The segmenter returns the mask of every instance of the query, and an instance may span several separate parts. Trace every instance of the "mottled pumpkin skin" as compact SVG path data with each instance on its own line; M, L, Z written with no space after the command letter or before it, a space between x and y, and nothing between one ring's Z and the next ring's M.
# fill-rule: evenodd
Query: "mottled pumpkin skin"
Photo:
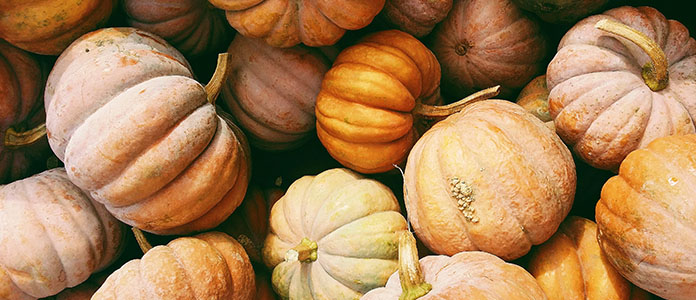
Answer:
M382 13L387 20L401 30L418 37L422 37L430 33L437 23L441 22L448 14L452 6L453 0L387 0Z
M176 238L165 246L156 246L144 254L142 258L129 261L109 276L92 298L94 300L119 299L146 300L193 299L224 300L228 299L253 300L256 293L254 271L242 245L224 233L212 231L189 237Z
M616 170L623 159L633 150L644 147L653 140L661 136L694 133L695 129L692 119L696 114L696 80L692 75L696 67L696 43L682 24L673 20L668 20L658 11L649 7L636 8L625 6L606 11L602 14L591 16L579 22L565 34L558 47L558 52L550 63L547 70L547 83L550 91L549 106L559 136L584 160L594 167L607 170ZM624 40L625 45L613 34L594 28L595 24L604 17L618 21L642 32L657 43L666 55L669 65L669 82L667 88L654 93L641 78L641 69L649 60L646 54L634 44Z
M572 23L596 11L606 4L609 0L530 0L513 0L514 3L518 5L523 9L527 10L535 14L545 21L552 23Z
M404 161L418 134L413 126L414 118L411 112L419 101L426 102L439 97L440 66L432 52L411 35L397 30L389 30L375 33L365 38L357 44L342 51L336 59L331 69L326 73L317 99L316 110L318 137L331 155L335 159L345 166L362 173L378 173L393 169L393 165Z
M696 201L694 197L693 187L696 181L696 134L677 136L669 136L656 139L645 148L631 152L621 164L618 175L609 179L603 187L600 200L596 207L596 217L598 228L597 238L601 247L608 259L621 275L636 285L658 296L669 299L696 299L696 235L693 230L696 226Z
M417 299L421 300L436 299L511 300L545 300L547 297L532 276L524 269L516 265L506 262L495 256L488 253L477 251L465 251L456 254L452 257L441 255L426 256L419 261L426 282L432 285L432 291ZM375 289L367 293L361 300L398 300L403 291L400 282L399 273L395 272L389 279L385 287Z
M530 250L531 246L542 243L552 236L572 206L576 183L575 166L569 150L556 135L537 118L516 104L503 100L486 100L472 104L435 125L419 139L409 155L405 171L405 202L410 222L419 239L436 254L452 255L465 250L479 250L491 253L507 260L519 258ZM465 200L467 210L462 211L459 199Z
M366 179L348 169L331 169L314 176L305 176L295 181L289 188L287 192L272 208L270 218L271 231L266 240L263 251L264 263L273 269L272 281L275 291L284 299L303 299L330 300L357 299L370 290L384 285L389 277L398 268L398 235L408 227L406 221L400 213L398 202L392 192L384 185L374 180ZM312 262L286 261L284 257L289 250L297 246L304 237L317 243L317 259Z
M218 51L224 51L231 34L223 13L211 6L207 0L182 0L178 1L158 0L123 0L123 6L128 17L127 21L129 25L158 35L166 40L188 57L197 56Z
M364 27L371 23L373 19L384 7L385 0L319 0L315 1L297 0L208 0L213 6L226 11L228 23L241 34L250 37L263 39L270 45L276 47L289 47L302 43L311 47L332 45L338 41L347 30L356 30Z
M214 106L208 103L204 87L194 80L188 64L181 54L160 38L150 33L131 28L110 28L96 31L84 36L70 46L59 58L49 76L45 93L46 121L50 145L57 157L64 162L71 180L101 202L121 221L150 232L162 234L182 234L213 228L225 220L242 201L249 179L249 152L246 140L240 130L217 114Z
M32 1L20 0L4 0L0 5L0 38L4 39L18 47L31 52L48 55L59 55L69 44L82 35L102 26L107 21L118 0L66 0L62 1L48 0L36 0Z
M15 300L33 299L55 295L63 289L76 286L86 280L91 274L104 268L114 261L121 252L125 235L123 225L111 216L104 207L70 182L64 169L56 168L0 187L0 299Z

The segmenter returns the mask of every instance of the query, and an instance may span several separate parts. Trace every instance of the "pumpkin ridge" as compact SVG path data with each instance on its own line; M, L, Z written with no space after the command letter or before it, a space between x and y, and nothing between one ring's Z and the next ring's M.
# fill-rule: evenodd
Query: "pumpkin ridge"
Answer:
M390 210L379 211L369 212L365 215L350 221L336 228L330 232L315 241L318 245L324 242L324 239L328 236L346 226L352 225L354 223L362 221L365 218L371 217L375 215L379 215L389 213L398 213ZM322 252L331 255L359 259L374 259L389 260L389 259L370 257L366 257L350 255L346 255L336 254L322 249L318 247L316 252Z
M499 45L495 47L489 47L485 46L488 40L508 32L507 29L515 25L519 22L524 22L529 20L518 16L518 18L504 26L500 28L492 35L488 35L484 38L479 41L479 46L484 45L480 48L484 48L487 50L495 49L504 48L510 47L511 44L507 44ZM515 44L521 41L527 40L528 38L521 39L523 38L516 36L521 40L515 40ZM534 36L529 31L527 35ZM473 40L478 40L478 38L474 36ZM508 40L502 40L508 42ZM473 48L473 44L471 48ZM537 27L539 26L534 26Z
M189 268L186 268L186 265L184 265L179 255L179 253L176 249L169 247L169 243L166 248L166 249L170 251L175 260L178 265L184 272L186 281L195 297L195 299L201 299L200 295L197 294L198 289L193 286L194 281L192 280L193 276L191 276ZM198 248L198 253L202 252L200 245L198 242L199 241L208 245L209 249L211 249L225 264L224 268L225 272L231 276L227 262L224 257L220 252L220 251L207 241L200 239L190 239L191 242L198 244L195 248Z
M335 117L326 115L325 113L317 112L325 119L335 120L335 121L346 124L352 127L358 127L357 129L365 128L392 129L395 127L390 124L382 124L378 123L370 124L358 124L354 122L346 122L340 119L340 116ZM359 141L355 139L348 139L353 136L339 137L331 133L332 129L326 130L332 137L340 139L353 143L366 143L364 144L373 143L389 143L397 140L403 138L404 135L411 131L410 129L404 133L404 134L387 141L365 141L362 139ZM391 111L391 112L404 114L401 112L395 111ZM384 134L379 134L379 136L384 136ZM326 123L325 121L321 123ZM331 127L330 125L326 127ZM360 103L356 103L359 104L363 105Z
M420 98L425 91L424 89L423 74L426 74L414 59L409 54L409 53L393 45L382 44L381 41L369 40L371 41L365 41L355 46L362 47L368 47L381 52L387 53L391 56L397 57L405 61L409 62L419 70L418 74L420 78L420 95L411 94L415 98ZM384 73L388 74L397 79L398 82L403 83L399 78L398 74L394 74L391 69L382 68L381 65L376 65L364 63L354 60L345 61L341 60L338 64L348 63L352 63L364 65L371 67ZM412 91L405 86L403 87L410 92Z

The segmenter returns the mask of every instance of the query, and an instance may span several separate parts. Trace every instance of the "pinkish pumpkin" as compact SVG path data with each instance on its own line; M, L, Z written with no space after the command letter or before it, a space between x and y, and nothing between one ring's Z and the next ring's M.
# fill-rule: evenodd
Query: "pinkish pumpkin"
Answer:
M437 23L441 22L448 14L452 6L453 0L387 0L382 11L383 16L391 23L397 26L397 28L418 37L422 37L430 33Z

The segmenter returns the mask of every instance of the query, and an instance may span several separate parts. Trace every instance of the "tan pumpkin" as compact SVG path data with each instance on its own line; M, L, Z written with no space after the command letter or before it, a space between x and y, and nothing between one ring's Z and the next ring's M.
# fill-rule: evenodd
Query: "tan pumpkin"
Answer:
M271 231L265 242L263 253L265 264L273 269L272 280L275 291L284 299L329 299L333 300L356 299L370 290L384 285L389 277L397 268L398 233L407 229L407 222L400 213L398 201L388 188L375 180L365 179L348 169L331 169L314 176L305 176L292 183L287 192L272 208L270 218Z
M150 247L140 236L139 241L145 253L142 258L129 261L109 276L93 296L92 300L118 299L143 300L196 299L223 300L230 299L249 300L253 299L256 291L254 273L252 266L242 246L226 234L212 231L189 237L178 238L163 246Z
M618 175L609 179L603 187L600 199L596 207L596 217L598 228L597 238L606 257L621 275L636 285L658 296L669 299L696 299L696 235L693 230L696 226L696 201L694 197L693 187L696 182L696 134L689 135L661 137L653 141L644 148L631 152L621 164Z
M316 99L324 75L331 65L329 59L318 50L300 45L290 48L281 49L272 47L260 40L237 35L229 46L231 75L222 91L222 99L249 138L251 145L266 150L286 150L298 147L314 134L315 122L314 112Z
M414 300L443 299L520 300L547 299L543 291L528 272L516 265L506 262L495 256L488 253L477 251L466 251L458 253L451 257L442 255L436 256L427 256L418 260L418 254L416 250L416 240L410 232L402 232L399 241L399 270L392 275L384 288L377 288L367 293L361 300Z
M418 37L422 37L430 33L437 23L441 22L448 14L452 6L453 0L387 0L382 13L387 20L401 30Z
M223 13L210 5L207 0L185 0L179 1L157 0L124 0L123 4L127 17L127 21L129 25L155 34L165 39L186 56L197 56L224 50L231 34Z
M64 162L71 180L107 206L110 212L123 222L147 231L163 234L182 234L213 228L225 220L242 201L249 179L249 152L246 140L240 130L217 114L213 104L226 73L226 59L221 59L215 76L205 88L193 79L189 66L181 54L160 38L150 33L131 28L111 28L96 31L84 36L71 45L59 58L49 76L45 96L49 142L57 157Z
M31 52L48 55L59 55L69 44L82 35L104 25L111 14L118 0L65 0L61 1L47 0L5 0L0 3L0 38L4 39L18 47Z
M465 250L479 250L491 253L507 260L516 259L527 253L533 245L541 244L551 237L570 210L575 192L576 178L575 166L570 152L558 137L537 118L516 104L503 100L486 100L469 105L461 111L436 124L419 139L409 155L405 171L405 203L410 222L417 235L429 249L438 254L452 255Z
M694 133L695 129L692 119L696 114L696 79L691 76L696 66L696 43L681 23L667 19L658 11L649 7L633 7L623 6L583 19L567 32L558 46L558 52L548 66L547 77L550 110L558 134L585 161L597 168L615 171L623 159L633 150L644 147L656 138L668 135Z
M0 299L12 300L35 299L54 295L68 287L74 287L86 280L92 273L104 268L116 259L122 250L124 235L123 226L107 212L104 206L93 200L85 193L70 182L64 169L56 168L0 187Z
M308 46L319 46L332 45L338 41L347 30L357 30L368 25L384 6L385 0L353 0L349 1L341 0L298 1L294 0L208 0L216 7L226 11L227 20L240 34L250 37L263 39L270 45L276 47L289 47L302 43Z

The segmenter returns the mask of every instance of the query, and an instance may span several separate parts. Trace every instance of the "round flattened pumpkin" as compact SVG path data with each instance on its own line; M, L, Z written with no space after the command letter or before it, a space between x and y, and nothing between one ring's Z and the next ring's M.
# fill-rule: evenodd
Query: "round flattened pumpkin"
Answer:
M91 274L104 268L114 261L121 252L125 235L123 225L111 216L101 204L93 200L85 193L69 181L64 169L56 168L0 187L0 299L14 300L35 299L54 295L68 287L74 287L86 280Z
M441 22L448 14L453 5L453 0L387 0L382 13L389 22L397 26L397 28L417 37L422 37L430 33L437 23Z
M633 150L644 147L654 139L662 136L695 132L693 118L696 114L696 79L692 75L696 68L696 43L682 24L673 20L668 20L658 11L649 7L633 7L623 6L583 19L567 32L559 44L557 53L546 70L549 93L549 107L559 136L584 160L594 167L609 170L616 170L623 159ZM599 21L603 21L606 31L597 28ZM639 44L645 46L647 50L640 48ZM631 40L623 38L631 36Z
M121 221L147 231L163 234L182 234L213 228L225 220L242 201L249 179L249 150L244 136L238 128L218 115L214 106L206 98L214 99L216 95L193 79L189 66L181 54L157 36L132 28L110 28L93 32L80 38L60 56L49 76L45 96L49 142L56 156L64 162L71 180L101 202Z

